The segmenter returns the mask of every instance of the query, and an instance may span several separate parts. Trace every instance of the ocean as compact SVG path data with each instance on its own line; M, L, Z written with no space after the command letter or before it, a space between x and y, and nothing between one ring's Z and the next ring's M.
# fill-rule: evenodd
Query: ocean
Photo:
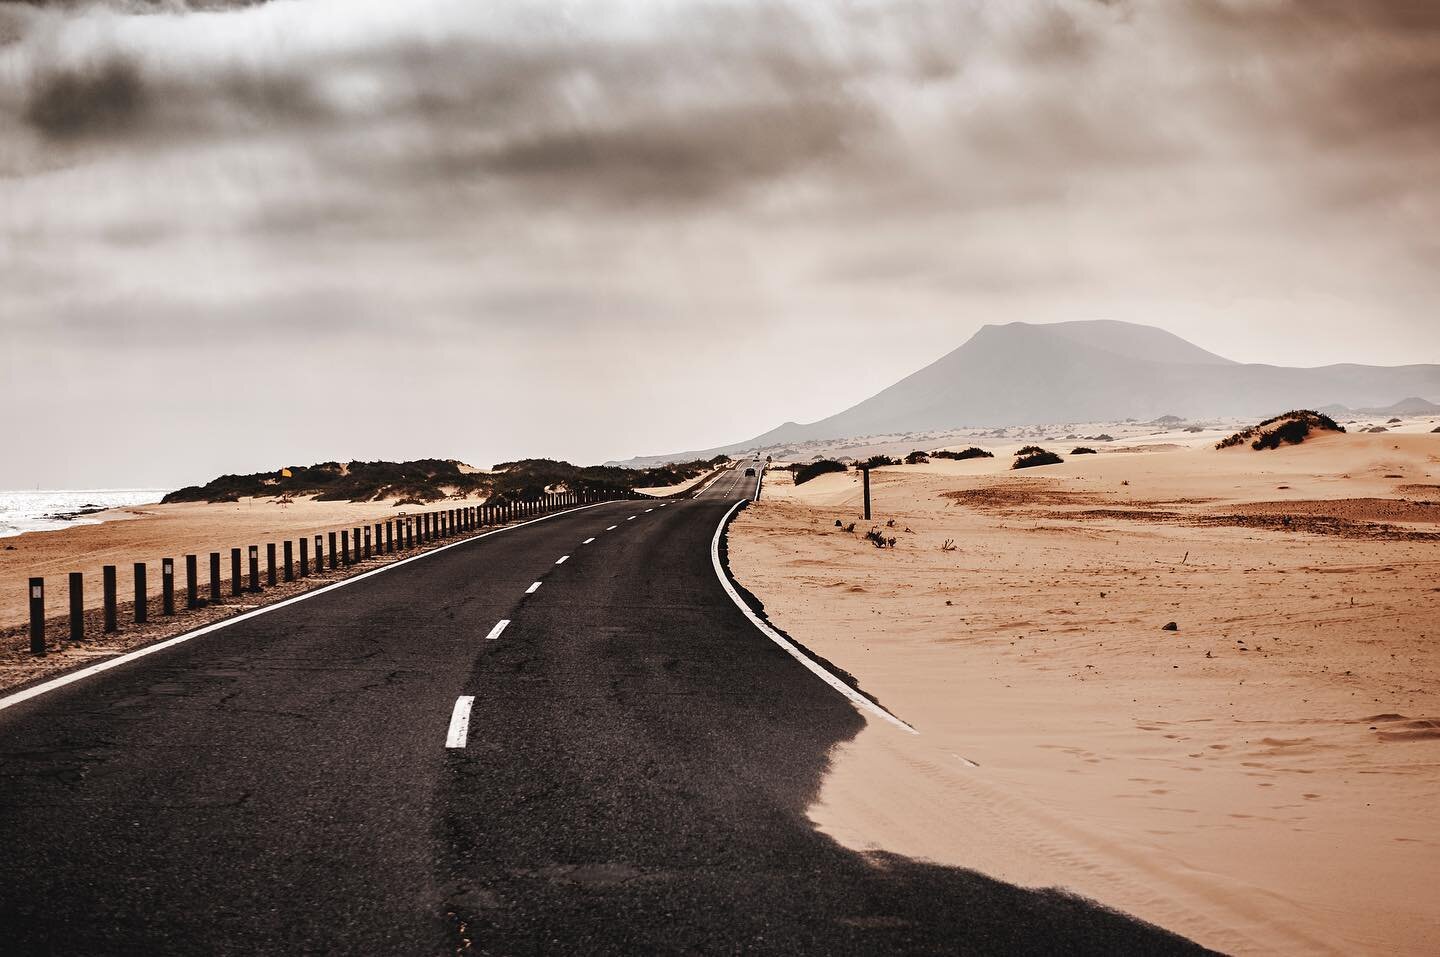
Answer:
M81 524L99 524L100 520L89 513L109 508L158 503L168 490L163 489L94 489L90 490L46 490L0 491L0 538L29 532L61 529Z

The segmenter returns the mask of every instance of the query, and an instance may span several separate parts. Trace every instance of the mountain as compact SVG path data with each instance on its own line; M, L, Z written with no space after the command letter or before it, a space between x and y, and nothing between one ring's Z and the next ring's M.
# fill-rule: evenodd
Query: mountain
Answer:
M984 326L964 345L857 405L811 424L786 423L751 440L707 452L683 453L685 458L798 442L967 427L994 427L1048 423L1112 421L1130 418L1148 422L1168 413L1191 419L1222 417L1263 417L1295 408L1315 408L1336 404L1352 408L1384 406L1402 396L1440 396L1440 364L1387 367L1341 364L1308 369L1234 362L1155 327L1116 321L1079 321L1039 325L1020 322ZM631 463L650 462L662 457L643 457Z
M1384 407L1352 409L1338 404L1317 411L1327 411L1327 414L1354 414L1378 416L1434 415L1440 412L1440 404L1417 397L1411 396Z

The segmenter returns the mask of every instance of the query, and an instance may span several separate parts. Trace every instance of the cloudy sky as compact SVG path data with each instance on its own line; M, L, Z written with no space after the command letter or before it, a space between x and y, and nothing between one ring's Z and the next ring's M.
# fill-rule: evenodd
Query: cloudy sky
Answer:
M528 454L585 462L717 445L838 411L957 346L985 322L1113 318L1156 324L1234 359L1301 365L1440 361L1440 5L1428 0L876 0L785 2L681 0L290 0L188 11L183 3L4 4L0 24L0 487L167 486L322 459L455 457L481 464Z

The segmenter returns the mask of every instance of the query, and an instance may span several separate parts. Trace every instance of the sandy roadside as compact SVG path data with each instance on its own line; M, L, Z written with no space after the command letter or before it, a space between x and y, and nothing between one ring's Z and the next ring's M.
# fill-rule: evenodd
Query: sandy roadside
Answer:
M763 501L741 513L731 531L730 558L736 575L794 637L857 676L864 688L923 732L915 739L875 724L833 754L834 765L811 816L850 847L877 848L969 867L1021 884L1063 886L1233 953L1434 952L1440 931L1432 890L1440 874L1440 666L1440 504L1440 465L1440 436L1411 432L1326 437L1276 452L1214 451L1202 444L1071 457L1061 466L1011 473L1005 446L997 458L875 471L876 514L897 547L881 550L833 524L857 520L860 489L853 475L826 475L798 488L773 472Z

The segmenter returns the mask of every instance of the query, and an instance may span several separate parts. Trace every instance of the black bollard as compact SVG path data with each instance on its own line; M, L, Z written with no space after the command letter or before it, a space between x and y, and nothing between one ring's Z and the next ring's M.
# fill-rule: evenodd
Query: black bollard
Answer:
M337 551L337 533L332 531L328 533L329 561L329 567L333 570L337 568L339 559Z
M315 561L315 569L317 574L322 573L325 565L324 558L323 538L321 534L314 535Z
M371 556L371 530L368 524L364 528L364 558L368 560Z
M209 557L210 602L217 605L221 600L220 552L210 552Z
M198 608L199 604L198 597L199 584L198 579L198 560L196 555L190 554L185 556L187 581L186 602L186 608L192 610Z
M289 582L294 580L294 573L293 564L294 558L292 541L287 539L283 544L283 580Z
M341 561L348 566L351 562L350 554L349 535L349 530L342 530L341 535Z
M232 547L230 554L231 578L231 590L232 596L237 597L241 595L243 590L242 575L242 566L241 549Z
M113 565L105 565L102 569L102 587L104 611L104 632L111 633L118 631L117 568Z
M44 628L44 577L31 577L29 581L30 651L37 656L45 656L46 650Z
M394 519L385 521L386 550L387 554L394 552Z
M266 583L268 587L274 587L277 583L277 552L275 543L266 543L267 570L266 575Z
M173 558L163 558L162 563L162 616L173 616L175 612L174 571L174 563Z
M404 531L405 547L412 550L414 546L414 527L412 518L406 518L404 524Z
M303 578L308 576L309 570L309 539L303 536L298 540L299 548L299 577Z
M135 563L133 567L134 589L134 621L138 624L146 623L148 616L148 609L147 568L144 563Z
M69 577L69 597L70 641L79 642L84 640L84 614L83 583L84 577L82 572L70 572Z
M249 577L248 590L252 593L258 593L261 589L259 577L259 550L258 545L252 545L248 547L248 561Z

